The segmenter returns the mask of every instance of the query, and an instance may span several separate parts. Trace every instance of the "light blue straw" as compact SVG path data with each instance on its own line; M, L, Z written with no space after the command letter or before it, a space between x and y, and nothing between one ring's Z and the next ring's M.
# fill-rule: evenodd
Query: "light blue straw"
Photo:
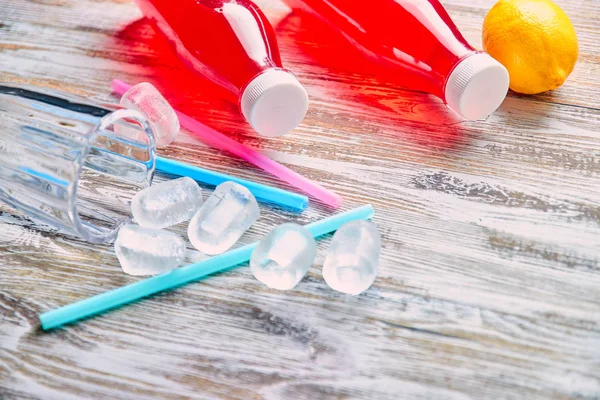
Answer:
M52 329L77 320L95 315L157 293L173 289L215 273L227 270L248 261L258 242L250 244L193 264L125 286L42 314L39 316L43 330ZM316 238L325 234L334 232L347 222L372 218L374 211L372 205L366 205L305 225L306 229Z
M292 211L301 212L307 207L309 201L307 196L276 188L209 170L194 166L185 163L162 157L156 157L156 170L173 175L190 177L196 181L216 186L227 181L233 181L246 187L256 197L258 201L269 203L281 206Z

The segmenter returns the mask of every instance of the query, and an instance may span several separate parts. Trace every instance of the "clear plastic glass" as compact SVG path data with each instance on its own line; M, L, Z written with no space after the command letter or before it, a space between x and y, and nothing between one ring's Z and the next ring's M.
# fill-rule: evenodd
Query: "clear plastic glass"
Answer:
M37 220L56 227L62 232L77 236L92 243L109 242L115 238L120 226L130 220L130 202L135 193L151 184L155 167L155 143L151 128L143 115L133 110L112 111L91 104L80 98L40 88L0 85L0 200L17 210ZM124 119L139 123L146 134L145 140L135 140L116 135L112 129L113 125Z

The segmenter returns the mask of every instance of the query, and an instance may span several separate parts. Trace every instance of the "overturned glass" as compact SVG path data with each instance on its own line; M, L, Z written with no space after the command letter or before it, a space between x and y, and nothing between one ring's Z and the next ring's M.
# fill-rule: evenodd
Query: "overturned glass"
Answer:
M136 111L123 109L114 111L92 104L84 99L38 87L0 84L0 200L17 210L37 220L56 227L62 232L77 236L92 243L111 242L116 236L119 228L130 220L130 201L138 191L150 186L154 174L156 157L155 142L151 127L144 116ZM127 122L139 123L146 137L133 139L115 134L114 125Z

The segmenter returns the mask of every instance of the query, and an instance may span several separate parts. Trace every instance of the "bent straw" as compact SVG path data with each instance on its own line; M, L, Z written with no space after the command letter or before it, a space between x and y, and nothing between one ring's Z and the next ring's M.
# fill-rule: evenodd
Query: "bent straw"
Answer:
M252 253L258 242L250 244L193 264L170 271L87 299L44 313L39 316L41 323L42 329L47 330L84 318L92 316L151 295L176 288L218 272L225 271L249 260ZM315 238L336 230L349 221L370 219L375 214L372 205L365 205L349 211L344 212L304 226Z
M217 172L194 166L185 163L162 157L156 157L156 170L173 175L188 177L200 182L216 186L227 181L232 181L240 184L245 187L260 201L281 206L296 212L302 212L307 206L309 201L306 196L235 177Z
M342 197L335 193L291 170L262 154L246 146L180 112L175 110L181 125L197 135L208 145L224 150L228 151L241 158L253 164L267 172L283 180L332 207L337 208L341 205ZM114 79L111 84L111 88L116 94L123 95L131 86L120 80Z

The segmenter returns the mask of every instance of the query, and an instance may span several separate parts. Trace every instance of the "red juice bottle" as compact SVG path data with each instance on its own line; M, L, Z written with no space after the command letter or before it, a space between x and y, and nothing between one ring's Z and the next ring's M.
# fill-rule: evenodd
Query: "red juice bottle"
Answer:
M267 136L279 136L295 128L305 116L308 105L308 97L306 91L291 72L283 68L274 30L260 9L249 0L135 0L143 13L167 39L187 66L233 93L238 99L238 105L243 116L258 133Z
M479 119L487 116L498 108L507 94L509 83L509 76L505 67L486 53L478 51L468 44L438 0L285 0L292 8L299 8L316 15L337 29L356 47L372 60L403 75L402 80L410 88L427 92L439 97L452 109L466 119Z

